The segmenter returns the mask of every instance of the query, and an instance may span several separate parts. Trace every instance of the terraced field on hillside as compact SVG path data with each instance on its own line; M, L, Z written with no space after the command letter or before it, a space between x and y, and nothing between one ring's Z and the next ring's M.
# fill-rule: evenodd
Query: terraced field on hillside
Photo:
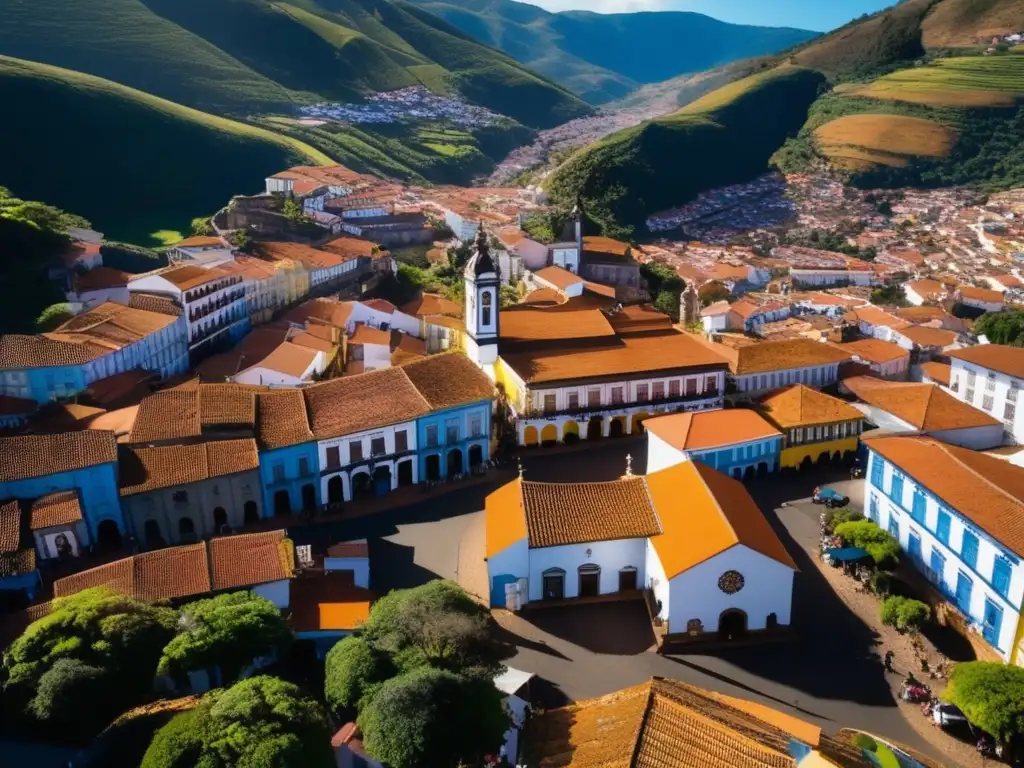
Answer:
M860 171L873 164L895 167L907 167L911 158L928 157L945 157L949 155L956 141L956 134L952 129L926 119L899 115L859 114L845 116L819 127L813 134L820 152L841 167Z
M958 57L936 60L928 65L901 70L877 79L850 92L856 95L916 103L939 107L983 107L1013 106L1018 99L1024 98L1024 47L1019 47L1011 53L993 56Z

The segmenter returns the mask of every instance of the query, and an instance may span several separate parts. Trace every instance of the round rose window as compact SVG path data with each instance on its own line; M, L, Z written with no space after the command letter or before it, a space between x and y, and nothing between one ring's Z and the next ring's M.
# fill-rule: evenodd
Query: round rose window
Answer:
M725 594L733 594L741 590L745 584L744 577L738 571L730 570L722 574L718 581L718 586Z

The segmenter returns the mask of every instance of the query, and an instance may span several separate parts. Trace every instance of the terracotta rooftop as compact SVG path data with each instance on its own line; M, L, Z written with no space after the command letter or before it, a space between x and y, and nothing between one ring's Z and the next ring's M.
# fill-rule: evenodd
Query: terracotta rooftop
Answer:
M537 278L549 284L558 289L564 290L572 285L582 282L582 278L568 270L558 266L547 266L534 273Z
M393 303L382 298L375 298L362 301L364 305L379 312L390 314L394 312L398 309Z
M897 344L876 339L864 339L837 345L838 350L850 353L870 363L882 364L906 357L909 358L910 352Z
M536 548L610 540L648 537L661 532L643 477L630 477L611 482L595 483L539 483L519 480L530 548Z
M368 558L368 543L364 538L362 540L341 542L332 545L327 548L326 553L327 557L342 558Z
M1001 425L998 420L951 395L936 384L912 382L892 382L866 376L847 379L843 382L861 401L887 412L908 423L917 429L928 432Z
M49 527L61 525L68 525L83 519L78 490L72 490L52 493L41 497L32 502L29 526L33 531Z
M784 430L804 426L828 424L844 421L862 420L864 416L859 410L842 400L823 393L801 384L796 384L762 398L760 404L764 417Z
M942 298L946 291L945 287L939 281L933 280L917 280L905 284L905 288L910 289L924 300L931 300L936 301Z
M123 405L127 402L138 402L151 392L149 385L159 379L159 374L145 369L137 368L109 376L92 382L86 390L91 400L105 407L118 406Z
M361 323L356 323L353 331L349 337L349 344L370 344L381 345L390 347L391 337L390 332L374 328Z
M899 333L920 347L946 347L956 342L957 338L956 333L938 328L932 328L921 325L915 325L899 329Z
M296 333L292 334L288 337L288 341L296 345L310 349L330 354L335 351L336 346L331 340L324 338L320 335L306 331Z
M172 284L180 290L185 291L220 279L224 275L216 270L210 269L195 265L188 264L183 266L172 267L159 272L159 276Z
M402 368L412 383L433 410L439 410L495 398L494 385L490 378L466 356L456 351L432 356L406 364Z
M519 304L537 307L554 306L562 304L567 301L567 297L559 291L553 288L539 288L531 291L522 298Z
M974 451L946 444L928 437L880 437L866 440L867 446L895 465L951 507L1019 556L1024 556L1024 469L1009 462Z
M585 253L589 253L608 254L618 256L625 256L630 250L629 244L606 237L600 236L587 236L583 238L583 249Z
M936 383L946 386L950 386L951 376L951 364L943 363L932 361L921 363L921 370L923 375Z
M147 552L109 563L54 581L53 588L55 598L67 597L89 588L104 587L112 591L146 601L166 600L204 594L211 590L207 551L205 542Z
M88 430L55 434L25 435L0 438L0 483L68 472L117 461L117 446L114 432Z
M80 365L90 361L110 351L94 345L69 343L43 335L0 334L0 369L10 369Z
M340 236L320 246L325 250L334 253L346 261L362 257L367 258L373 257L376 244L370 241L350 236Z
M730 370L737 375L756 374L804 367L836 364L850 359L852 355L827 344L808 339L801 338L778 341L769 341L743 346L733 352Z
M260 252L275 261L286 260L294 261L309 270L314 270L328 268L340 265L345 259L332 252L317 249L305 244L288 242L260 242L259 247Z
M108 267L101 266L87 271L83 274L75 273L72 279L72 287L75 293L79 294L94 291L126 287L133 274Z
M629 377L634 375L702 370L715 371L727 368L727 360L716 350L687 334L673 331L663 333L646 335L628 335L612 340L609 345L598 347L579 347L568 354L566 350L537 349L502 353L501 360L514 370L526 383L535 384L588 379L602 377Z
M279 389L258 394L258 436L260 444L265 448L271 450L312 441L314 438L309 426L305 400L301 389Z
M1004 297L1002 292L988 289L979 288L971 286L961 286L956 290L962 298L990 303L1003 304Z
M319 351L305 346L288 342L283 342L266 357L252 367L264 368L275 371L300 379L310 368L316 360Z
M258 469L259 465L256 442L252 439L225 440L183 445L170 445L150 448L134 447L124 447L120 464L120 495L127 496L149 492L158 489L185 485L221 476Z
M20 503L14 499L0 502L0 553L9 553L17 551L22 544L23 536L23 511Z
M461 318L463 311L462 306L438 294L423 293L415 299L401 306L400 311L408 315L419 317L424 317L432 315L448 315Z
M781 437L781 433L754 410L738 408L724 410L697 412L685 412L650 418L643 422L645 429L678 450L700 450L775 437Z
M196 390L171 389L155 393L141 401L129 439L130 443L141 444L196 437L201 434L202 427L198 394Z
M871 305L854 309L849 313L856 322L864 322L873 326L880 325L897 329L906 327L909 323L896 317L881 309Z
M209 541L212 583L213 590L230 589L293 578L294 574L294 546L284 530L268 532L217 537Z
M647 488L661 524L660 534L651 537L651 543L669 579L737 545L744 546L796 571L795 563L742 483L698 461L690 461L667 468L646 476Z
M226 425L251 427L255 424L256 414L256 403L254 391L248 387L232 384L212 384L202 383L198 388L200 412L200 420L203 427Z
M403 368L389 368L336 379L311 386L304 389L312 431L317 439L325 439L354 433L414 419L431 411L428 402L413 385Z
M604 338L608 340L614 339L615 333L606 316L598 309L575 310L576 300L550 307L518 306L502 311L499 332L502 342L526 342Z
M172 245L172 247L195 248L227 248L227 245L221 238L213 236L193 236L182 240Z
M947 313L940 307L934 306L918 306L916 307L904 307L894 310L894 314L898 317L911 323L919 324L934 320L941 320L947 317Z
M728 302L723 300L714 303L702 310L701 315L707 317L717 316L727 314L731 310L731 306Z
M325 298L317 298L303 303L284 315L284 319L290 322L302 325L312 320L319 321L340 328L345 327L353 310L353 302L346 302Z
M623 306L620 310L607 310L605 314L616 333L621 335L625 334L646 333L654 331L670 331L673 327L672 318L648 304Z
M653 678L650 682L557 709L547 710L531 718L525 729L525 760L543 768L795 768L797 761L789 752L794 739L827 758L825 763L857 768L869 766L858 750L821 735L819 727L761 704L707 691L676 680Z
M1024 348L1001 345L988 344L950 351L947 356L955 360L959 360L1013 377L1024 378Z

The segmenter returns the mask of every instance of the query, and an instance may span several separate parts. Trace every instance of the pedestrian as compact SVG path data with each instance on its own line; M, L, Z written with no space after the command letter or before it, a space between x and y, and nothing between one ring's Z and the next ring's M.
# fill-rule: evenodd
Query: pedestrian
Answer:
M891 672L893 671L892 661L894 657L894 652L891 650L887 650L884 656L884 667L886 671Z

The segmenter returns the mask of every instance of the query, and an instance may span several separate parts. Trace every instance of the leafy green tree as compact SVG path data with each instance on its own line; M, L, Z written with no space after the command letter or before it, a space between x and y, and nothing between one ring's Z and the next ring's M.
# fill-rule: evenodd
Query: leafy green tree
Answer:
M190 234L193 236L210 236L214 235L215 231L212 225L211 217L198 217L192 219L190 226Z
M505 649L494 641L488 627L488 612L452 581L435 580L416 588L393 591L376 602L363 629L363 635L372 646L392 655L401 669L409 669L425 664L454 671L477 672L485 676L492 676L502 670L501 660L505 657Z
M678 321L680 314L680 294L670 291L664 290L657 295L653 305L657 310L667 315L674 321Z
M49 332L54 330L74 316L69 303L65 302L49 305L38 317L35 322L37 332L42 333Z
M846 545L862 548L871 556L878 568L890 570L896 566L901 552L900 544L893 536L869 520L857 520L839 524L833 532L840 537Z
M352 720L363 702L374 693L381 684L395 675L397 671L389 655L374 648L361 636L349 636L338 642L327 654L325 670L325 698L332 710L343 720Z
M219 668L225 683L234 682L245 668L259 657L272 656L283 651L291 640L291 632L277 607L267 599L248 591L239 591L191 603L183 607L178 625L179 633L165 646L158 668L158 674L167 674L182 680L189 671Z
M918 632L930 616L930 606L920 601L900 596L890 596L884 600L881 609L881 618L884 624L895 628L902 632Z
M910 305L906 298L904 289L901 284L891 284L880 288L874 289L871 294L871 302L880 305L893 305L903 307Z
M103 259L104 266L132 273L138 273L150 271L159 268L168 264L166 255L151 249L132 244L113 241L106 241L100 247L100 253Z
M728 300L731 294L728 288L720 282L716 281L709 281L699 288L698 294L702 307L706 307L718 301Z
M318 704L303 695L297 686L273 677L257 676L240 682L226 690L219 689L208 693L194 709L178 715L157 732L142 761L141 768L167 768L249 766L253 768L332 768L335 764L326 717Z
M678 297L685 287L685 281L669 266L658 262L652 262L640 265L641 276L645 282L650 295L655 297L664 292L675 293L678 302Z
M108 670L71 658L58 659L51 668L40 677L36 692L29 706L29 711L36 720L72 741L86 740L102 729L120 713L118 698L109 696L108 687L118 682Z
M962 710L971 723L993 736L1005 742L1024 736L1024 668L994 662L974 661L958 663L953 669L948 686L942 697Z
M90 689L92 674L77 666L72 673L65 665L43 685L43 678L62 660L74 660L88 667L103 670L105 681L98 698L80 701L82 707L96 709L98 713L121 711L134 704L150 690L162 649L172 636L177 614L173 609L153 605L96 587L55 601L51 613L31 624L19 638L12 643L3 657L4 694L20 703L31 716L42 713L50 720L65 711L50 701L53 691L67 690L79 693Z
M498 751L509 722L500 694L489 679L463 677L447 671L427 667L416 670L385 682L361 712L357 721L363 733L365 747L378 760L394 768L419 768L423 766L446 768L479 764L484 754Z
M1024 345L1024 311L1014 309L1001 312L984 314L977 321L974 326L975 333L986 336L990 343L1007 345L1020 347Z
M282 212L285 217L294 222L300 223L306 221L302 206L295 200L290 198L285 200L282 208Z
M29 223L41 230L64 233L69 227L78 227L87 228L91 226L87 220L79 216L65 212L58 208L40 202L19 200L8 195L0 206L0 215L13 220Z

